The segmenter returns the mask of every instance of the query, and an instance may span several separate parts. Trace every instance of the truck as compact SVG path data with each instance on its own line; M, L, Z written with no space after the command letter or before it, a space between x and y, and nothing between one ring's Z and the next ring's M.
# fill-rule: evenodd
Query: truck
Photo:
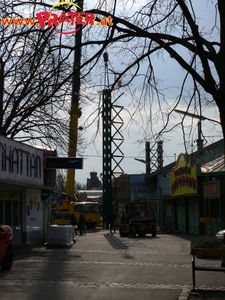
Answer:
M155 226L156 221L154 215L154 213L151 207L151 203L148 201L131 201L133 202L128 202L125 207L125 217L123 221L121 220L119 227L120 236L123 237L129 236L135 237L137 234L142 237L146 235L147 234L151 234L154 238L157 234L156 225Z
M57 207L53 213L52 215L53 219L53 224L58 225L70 225L71 223L71 215L73 212L76 218L78 227L79 227L79 217L81 212L83 212L85 216L86 226L88 229L92 228L96 228L97 225L102 224L102 218L100 208L98 202L94 201L71 201L67 199L63 199L62 201L62 205Z
M12 229L10 226L6 225L0 225L0 263L2 270L9 270L12 268L13 262L13 252L12 248L13 244L13 234Z

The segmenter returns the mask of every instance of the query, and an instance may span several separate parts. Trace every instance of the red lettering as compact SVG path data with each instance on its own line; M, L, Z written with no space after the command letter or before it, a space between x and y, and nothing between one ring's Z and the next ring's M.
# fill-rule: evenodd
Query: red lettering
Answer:
M64 12L62 12L58 20L59 24L60 23L66 22L71 23L71 20L68 18Z
M101 18L100 20L100 24L103 26L107 26L107 19L105 18Z
M51 13L50 15L50 19L48 21L48 27L52 27L53 24L56 28L59 24L58 21L58 15L54 13Z
M82 12L78 13L78 15L76 17L76 22L78 25L85 24L85 22L83 22L83 16L84 12Z
M50 13L46 12L39 12L41 13L36 13L36 16L38 20L40 27L43 28L45 27L45 23L50 19Z
M107 22L109 26L113 26L113 22L112 24L113 19L110 15L109 17L108 15Z
M85 19L86 25L91 24L89 25L94 25L95 15L91 13L85 13Z
M36 19L34 18L27 18L26 21L26 25L29 26L34 26L36 21Z
M16 26L20 25L18 26L22 26L25 19L23 18L16 18L12 21L14 21L14 25Z
M1 21L3 26L10 26L13 20L13 18L2 18Z
M78 13L76 12L69 12L66 14L72 18L70 19L71 25L74 25L74 20L78 15Z

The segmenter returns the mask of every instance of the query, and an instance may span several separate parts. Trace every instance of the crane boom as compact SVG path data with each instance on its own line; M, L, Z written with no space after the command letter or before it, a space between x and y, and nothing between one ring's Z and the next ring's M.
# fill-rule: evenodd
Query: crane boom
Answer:
M69 136L68 157L76 157L77 147L78 126L79 110L80 86L80 71L81 51L81 47L80 47L82 39L82 25L76 24L76 29L77 31L75 35L75 40L74 61L73 72L72 91L71 102L70 119ZM75 183L75 169L67 169L66 195L74 196ZM83 0L79 0L77 3L81 12L83 11Z

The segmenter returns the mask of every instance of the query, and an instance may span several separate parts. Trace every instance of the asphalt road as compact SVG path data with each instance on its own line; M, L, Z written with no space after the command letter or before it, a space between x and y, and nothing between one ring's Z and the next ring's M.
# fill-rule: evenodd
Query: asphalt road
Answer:
M188 298L189 292L192 288L192 279L190 247L190 241L195 237L183 234L175 235L159 235L155 238L148 236L141 238L121 238L118 233L112 235L106 229L95 232L88 232L84 237L77 236L77 242L70 248L63 248L38 246L20 247L14 250L15 258L12 270L7 272L0 271L0 283L1 289L0 300L67 300L76 299L88 300L92 299L109 300L120 299L124 300L133 299L144 300L148 299L155 300L184 300ZM196 285L201 288L225 290L225 274L218 272L196 272ZM196 259L197 264L212 266L220 266L221 260L217 258L211 259Z

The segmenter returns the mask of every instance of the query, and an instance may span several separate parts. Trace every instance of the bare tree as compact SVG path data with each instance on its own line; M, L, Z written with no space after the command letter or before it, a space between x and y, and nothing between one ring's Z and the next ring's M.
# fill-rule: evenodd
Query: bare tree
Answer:
M86 183L75 182L75 190L77 191L82 190L86 190Z
M105 6L99 0L98 8L90 11L100 17L113 16L113 27L99 28L95 31L89 31L83 46L91 45L92 49L89 53L101 53L107 50L116 63L115 79L111 87L113 91L118 84L132 95L130 106L134 106L133 120L138 114L140 119L148 121L148 126L151 130L142 128L148 137L155 136L155 139L164 132L174 130L178 125L184 130L184 116L181 121L174 123L173 111L180 105L185 107L186 111L191 111L202 117L205 107L218 107L223 135L225 128L225 108L223 102L224 90L224 64L225 60L224 43L224 28L225 6L224 1L209 0L199 5L199 1L191 0L155 0L151 1L144 1L138 6L133 1L134 7L127 13L126 1L122 2L124 9L119 9L120 2L115 1L107 2L108 11L104 11ZM172 61L182 68L183 74L176 88L162 85L160 75L157 71L155 60L168 63ZM215 15L214 22L210 23L208 19L201 20L201 13L209 5L211 9L210 13ZM155 134L152 129L161 119L161 131ZM99 82L101 68L98 63L99 57L94 60L98 66L97 78ZM174 76L173 70L165 68L169 78ZM168 96L173 88L173 93L169 102ZM96 41L96 31L99 36ZM132 84L136 85L136 88L132 88ZM158 109L155 108L158 103ZM153 113L153 105L155 110Z
M224 48L225 10L224 0L209 0L199 4L199 0L161 0L143 1L137 6L135 1L128 12L127 7L132 1L99 1L94 9L87 10L96 15L96 21L109 16L113 17L113 26L95 26L83 25L82 45L74 45L73 35L66 38L56 34L53 28L31 28L25 32L18 34L19 28L2 40L2 45L8 42L11 50L13 42L9 42L11 38L23 38L19 45L31 39L34 34L42 41L46 59L50 61L49 66L54 65L51 75L46 77L48 83L43 83L43 76L35 88L39 89L42 82L44 98L48 102L50 98L54 101L54 110L56 102L60 104L57 112L64 110L63 106L66 102L72 76L76 69L71 68L71 54L76 47L82 47L82 62L77 68L81 69L82 75L85 80L85 92L83 88L81 92L88 104L97 99L93 92L102 89L105 84L104 79L105 75L102 54L107 50L115 62L112 71L112 83L109 87L118 95L122 89L132 96L129 105L134 108L130 118L134 122L138 114L141 121L147 120L152 132L144 131L149 135L155 135L152 128L161 120L161 132L174 129L178 125L184 128L184 117L179 124L171 125L172 113L179 104L185 106L187 111L191 110L201 116L205 106L218 107L223 135L225 134L225 108L223 99L225 92L224 77L225 52ZM155 60L168 63L172 60L183 69L183 75L175 91L168 102L169 87L162 86L155 64ZM15 14L22 16L21 8L27 5L33 9L30 15L35 16L36 11L49 10L53 4L46 1L18 1L10 1L13 6L7 3L8 7L3 13L8 16ZM208 27L208 20L200 20L201 12L197 11L198 4L204 10L207 5L213 7L215 16L214 22ZM41 45L38 39L36 53L41 54L43 50L39 51ZM27 75L22 78L26 86L30 84ZM97 118L99 118L101 109L100 105L96 110ZM1 66L6 66L6 61L2 55ZM158 102L158 109L153 112L153 106ZM168 70L168 78L173 76L172 70ZM2 114L0 109L0 113L6 120L7 113ZM7 66L15 65L13 61ZM0 84L0 94L2 90L2 84ZM67 11L72 6L66 6ZM32 124L33 118L27 124ZM44 71L47 75L48 68ZM55 82L50 82L53 77ZM32 59L35 63L35 55ZM7 135L12 134L9 130ZM3 28L3 33L7 29ZM5 129L1 131L5 134Z
M59 191L64 192L66 188L66 179L65 172L64 172L61 170L57 170L58 172L57 171L56 182L56 187Z
M109 12L97 10L92 10L93 13L107 17L110 14L113 18L113 27L108 27L105 37L96 42L89 39L89 43L101 45L106 48L111 49L116 58L119 65L117 76L112 88L119 82L127 85L136 80L138 76L143 76L139 96L135 99L137 110L147 108L148 100L158 102L158 111L153 115L151 111L152 102L147 109L148 114L142 116L148 118L152 125L159 119L163 120L162 131L174 129L177 125L170 127L171 114L178 105L186 106L186 112L191 110L201 117L205 106L218 106L223 136L225 132L225 111L224 100L225 90L224 79L225 49L224 45L225 15L225 2L221 0L212 0L199 4L199 1L187 0L155 0L145 2L132 14L118 13L117 0ZM167 102L168 91L162 88L156 75L158 70L154 67L156 59L168 62L173 59L183 70L183 78L180 82L179 90L172 104ZM207 28L209 20L200 20L201 12L197 14L196 5L201 6L202 12L208 4L214 11L215 16L214 23ZM167 70L169 77L173 76L173 70ZM162 111L163 103L167 109ZM183 126L184 117L179 125Z
M73 49L64 51L60 47L63 37L53 31L51 27L41 30L35 24L31 26L4 26L3 21L0 30L0 134L20 141L52 147L58 147L63 151L67 151L69 128L69 114L71 97L73 68L73 61L71 57ZM35 2L28 6L29 2L15 1L3 1L0 5L0 14L3 19L11 17L23 18L24 9L31 8L33 13L36 7Z

